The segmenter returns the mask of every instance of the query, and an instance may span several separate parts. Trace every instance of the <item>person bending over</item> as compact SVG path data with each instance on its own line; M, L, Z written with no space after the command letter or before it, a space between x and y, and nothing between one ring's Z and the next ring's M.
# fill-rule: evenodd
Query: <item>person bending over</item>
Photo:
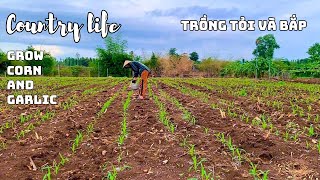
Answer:
M135 83L136 83L138 76L141 76L140 86L139 95L139 99L144 99L146 94L147 88L147 81L150 74L150 69L145 65L139 62L126 60L124 63L123 68L131 68L133 72L133 78L132 82Z

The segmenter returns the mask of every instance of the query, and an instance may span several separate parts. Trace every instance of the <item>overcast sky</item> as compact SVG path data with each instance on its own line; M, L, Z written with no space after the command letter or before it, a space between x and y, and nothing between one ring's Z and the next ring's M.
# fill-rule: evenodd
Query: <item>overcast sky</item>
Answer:
M20 49L24 49L29 45L49 51L58 58L70 56L75 56L77 52L82 56L92 57L96 56L95 48L103 46L103 40L99 34L88 34L86 30L86 18L89 11L100 17L101 10L106 10L109 14L109 22L115 22L123 24L119 32L128 42L128 50L133 50L139 55L149 55L152 51L165 54L172 47L177 48L179 53L197 51L202 58L210 56L225 59L252 58L252 52L255 46L255 38L270 33L261 31L247 32L234 31L218 32L213 31L203 32L184 32L179 20L186 19L199 19L203 14L207 14L209 19L229 20L233 19L237 20L242 16L254 20L266 19L271 16L276 18L277 23L280 19L288 20L292 14L297 14L298 20L306 20L309 26L301 32L272 32L281 48L276 51L275 56L281 58L295 59L308 57L307 50L313 44L320 41L320 2L316 0L293 1L285 0L254 1L250 0L236 0L228 1L224 0L204 1L188 0L183 1L179 0L137 0L97 1L81 0L65 2L61 1L25 0L0 0L0 47L3 51ZM35 35L28 33L16 33L10 36L6 32L6 18L11 13L16 13L18 21L43 21L48 16L48 12L53 12L58 19L64 22L71 21L85 25L81 32L81 39L80 43L74 43L72 34L63 38L58 34L50 35L46 32Z

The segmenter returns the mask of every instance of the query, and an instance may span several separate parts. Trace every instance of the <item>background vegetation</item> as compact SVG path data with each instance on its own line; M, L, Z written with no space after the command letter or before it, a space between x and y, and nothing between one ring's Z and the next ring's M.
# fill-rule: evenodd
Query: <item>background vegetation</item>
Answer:
M0 51L0 74L5 75L7 66L12 65L31 66L40 64L43 68L43 76L89 76L93 77L110 76L132 76L130 71L122 68L124 60L128 60L139 61L147 65L152 71L152 76L189 77L195 76L210 77L231 77L270 78L276 77L281 78L306 77L320 77L320 44L315 42L307 51L309 56L304 59L291 60L285 59L274 59L274 52L282 46L276 42L275 38L271 33L257 38L256 42L256 47L253 51L254 59L243 59L234 61L217 59L211 57L200 60L197 52L178 54L176 48L169 49L167 54L161 56L153 52L151 58L144 59L139 56L134 55L134 52L128 52L127 45L127 41L118 36L114 37L110 36L105 39L105 46L96 49L97 54L96 58L80 57L79 52L73 57L68 57L59 61L46 51L43 61L8 61L6 57L6 52ZM26 50L36 51L31 45Z

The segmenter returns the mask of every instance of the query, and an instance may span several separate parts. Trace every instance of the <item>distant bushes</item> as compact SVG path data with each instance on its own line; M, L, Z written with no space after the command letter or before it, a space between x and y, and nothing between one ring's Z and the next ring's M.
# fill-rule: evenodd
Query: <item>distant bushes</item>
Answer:
M181 77L190 74L192 71L193 65L193 61L189 59L188 55L184 55L186 54L179 56L174 55L172 56L161 57L159 60L162 68L162 75L165 76L175 77L177 76Z
M217 77L221 75L221 71L230 64L233 64L229 61L225 61L216 59L214 59L210 57L211 58L204 59L200 62L195 65L196 68L201 72L203 72L203 75L207 77Z
M54 76L71 77L89 77L96 76L92 71L93 69L89 67L79 66L60 66L62 67L57 67L54 72Z

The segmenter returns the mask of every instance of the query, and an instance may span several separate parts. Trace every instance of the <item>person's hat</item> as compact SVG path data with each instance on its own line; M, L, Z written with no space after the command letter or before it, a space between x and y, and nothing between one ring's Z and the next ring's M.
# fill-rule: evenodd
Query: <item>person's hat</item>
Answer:
M123 68L127 66L128 64L132 62L133 61L125 60L124 65L123 63Z

